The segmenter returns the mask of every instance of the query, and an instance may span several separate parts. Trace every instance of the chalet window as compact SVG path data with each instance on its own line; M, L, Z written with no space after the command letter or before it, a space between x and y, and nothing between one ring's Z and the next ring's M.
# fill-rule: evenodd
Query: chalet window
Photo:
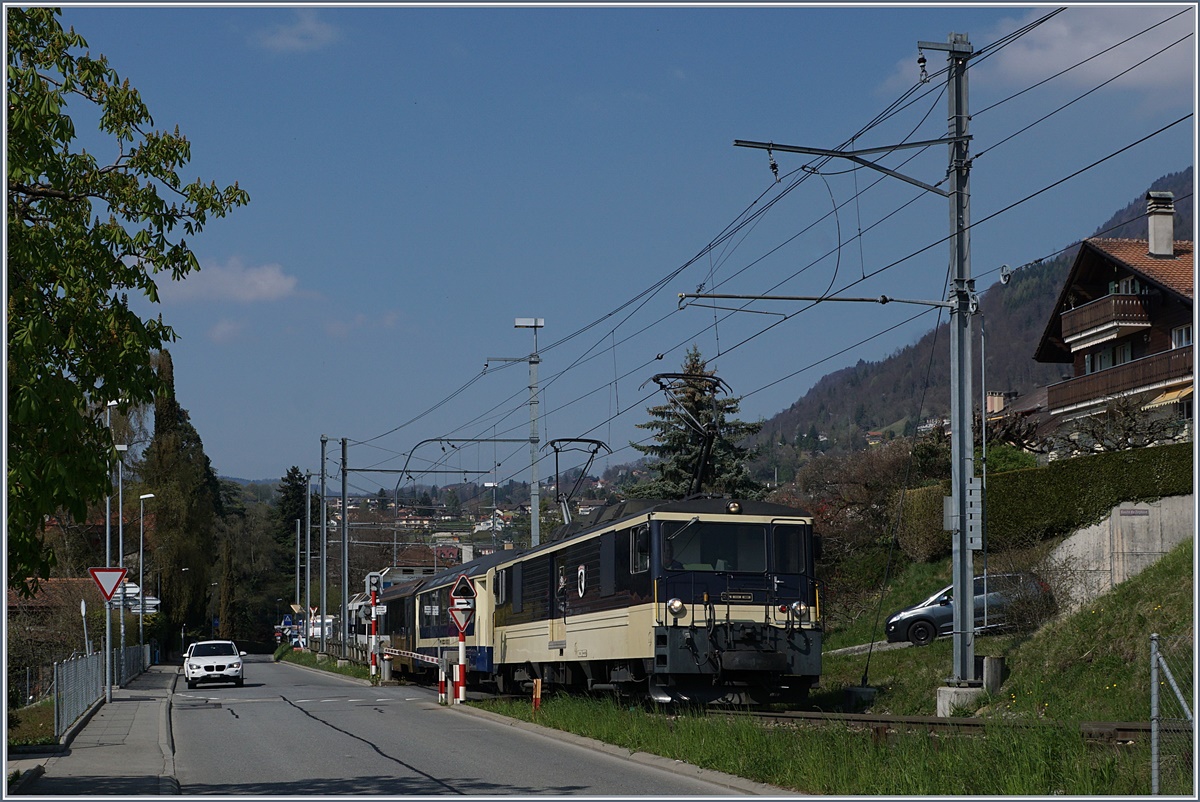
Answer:
M1132 345L1129 341L1091 353L1084 355L1084 374L1089 374L1100 371L1132 361Z
M1193 344L1192 335L1192 325L1189 324L1172 329L1172 348L1178 348L1186 347Z
M1140 293L1144 290L1139 281L1134 276L1127 276L1118 280L1109 283L1109 294L1135 295Z

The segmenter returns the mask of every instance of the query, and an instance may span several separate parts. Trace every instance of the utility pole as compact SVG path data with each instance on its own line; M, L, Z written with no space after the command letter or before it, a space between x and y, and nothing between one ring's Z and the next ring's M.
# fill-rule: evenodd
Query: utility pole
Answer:
M342 437L341 442L341 518L342 543L341 566L341 655L344 658L348 656L347 648L349 636L348 615L349 592L348 529L348 519L349 515L348 496L347 438Z
M303 642L306 648L311 648L309 642L311 638L311 516L311 483L312 471L307 471L305 475L306 479L305 535L305 569L304 592L304 606L303 617L305 629L303 633Z
M831 150L735 140L735 146L846 159L948 198L952 276L948 300L941 302L904 300L885 297L856 299L816 296L790 296L787 300L903 302L948 307L951 315L951 386L952 492L945 502L945 527L952 532L952 575L954 600L953 675L947 682L948 687L979 687L974 665L974 628L973 551L982 549L980 485L974 473L971 379L971 318L979 307L970 265L969 126L967 64L973 52L966 34L950 33L947 43L919 41L918 49L948 52L948 135L944 139L914 142L856 151ZM949 144L948 191L883 167L863 157L867 155L936 144ZM748 296L692 295L680 298L752 298ZM919 61L925 81L923 52Z
M328 440L327 436L321 435L320 501L320 511L321 515L320 532L320 562L321 566L320 587L320 611L319 616L320 638L320 653L326 653L326 628L325 624L327 611L327 505L326 494L326 449Z
M297 518L295 522L296 524L295 537L296 541L295 558L295 603L298 607L300 603L300 535L301 519Z

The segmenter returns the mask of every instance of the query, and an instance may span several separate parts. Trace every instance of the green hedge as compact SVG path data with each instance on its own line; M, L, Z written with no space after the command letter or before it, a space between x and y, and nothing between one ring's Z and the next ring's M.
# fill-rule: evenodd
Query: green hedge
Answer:
M988 550L994 553L1028 546L1100 522L1121 502L1150 501L1169 496L1193 493L1193 444L1178 444L1081 457L1052 462L1048 466L988 475L986 503ZM943 529L943 496L950 495L950 483L906 491L904 513L898 532L899 545L911 559L927 563L951 554L951 534Z

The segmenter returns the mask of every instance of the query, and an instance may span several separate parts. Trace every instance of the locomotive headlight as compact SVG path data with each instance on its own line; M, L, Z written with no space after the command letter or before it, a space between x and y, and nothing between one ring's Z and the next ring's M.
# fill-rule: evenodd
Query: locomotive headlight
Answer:
M791 606L791 611L794 616L799 619L804 618L808 611L807 605L801 601L794 601Z
M686 613L686 605L678 598L671 598L666 605L668 611L677 618L684 616Z

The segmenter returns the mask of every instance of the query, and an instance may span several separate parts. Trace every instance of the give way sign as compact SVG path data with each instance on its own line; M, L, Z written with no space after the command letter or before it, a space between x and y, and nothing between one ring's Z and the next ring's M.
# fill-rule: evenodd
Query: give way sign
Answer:
M106 601L111 601L115 592L127 573L127 569L120 567L94 567L88 569Z

